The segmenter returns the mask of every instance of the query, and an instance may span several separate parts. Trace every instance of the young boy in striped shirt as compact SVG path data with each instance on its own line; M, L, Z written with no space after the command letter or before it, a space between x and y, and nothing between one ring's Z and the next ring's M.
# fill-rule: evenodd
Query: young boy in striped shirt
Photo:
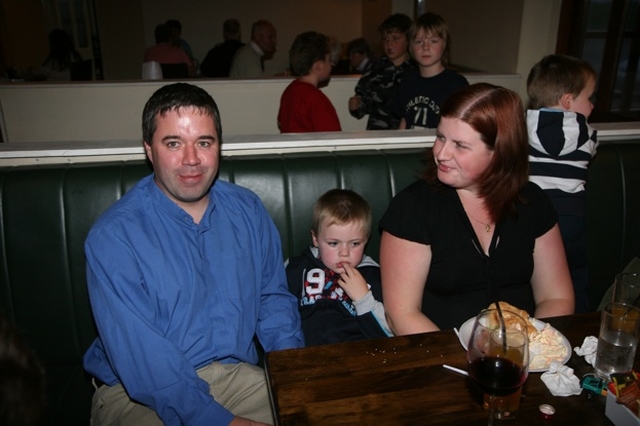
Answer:
M588 295L588 274L586 250L586 185L589 164L596 152L598 144L595 131L587 122L594 107L592 100L596 85L596 74L593 68L584 60L564 55L547 55L531 69L527 82L529 105L527 112L527 122L529 141L530 180L540 186L549 196L556 210L575 293L575 312L585 312L590 310Z

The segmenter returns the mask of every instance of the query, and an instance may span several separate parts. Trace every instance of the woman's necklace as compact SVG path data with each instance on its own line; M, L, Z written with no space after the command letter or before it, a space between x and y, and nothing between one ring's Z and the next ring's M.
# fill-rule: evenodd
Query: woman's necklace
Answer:
M466 208L464 210L470 218L484 226L485 231L488 233L490 233L492 229L492 225L491 222L487 223L481 221L477 219L468 212Z

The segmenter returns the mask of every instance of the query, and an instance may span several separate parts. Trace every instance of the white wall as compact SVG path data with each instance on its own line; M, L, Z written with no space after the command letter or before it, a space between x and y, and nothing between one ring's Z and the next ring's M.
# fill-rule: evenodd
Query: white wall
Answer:
M3 140L8 143L31 142L133 140L141 138L141 116L144 105L153 92L167 82L159 81L142 81L136 82L33 84L0 84L0 109ZM239 135L278 134L276 119L281 95L291 78L247 80L195 80L191 81L209 92L217 102L221 113L224 135ZM357 77L335 77L323 90L336 109L344 131L364 130L366 126L366 117L360 120L353 118L347 110L348 98L353 95ZM470 82L485 81L515 90L520 86L520 77L516 75L504 75L466 74Z
M101 140L127 140L140 138L140 117L143 105L154 90L162 83L156 82L120 82L111 83L67 84L0 84L0 105L2 132L5 142ZM469 0L455 0L469 7L464 14L458 11L445 18L454 30L454 61L459 59L455 49L472 52L474 47L480 51L488 47L494 50L495 58L486 60L511 64L515 74L487 75L467 75L470 82L487 81L513 89L526 101L526 77L532 65L544 55L554 52L561 0L512 0L493 0L477 2ZM276 119L279 97L290 79L267 80L193 80L210 92L220 105L225 135L277 134ZM348 114L346 105L357 79L350 77L333 78L325 92L336 107L343 129L347 131L364 129L367 119L357 120ZM478 14L475 26L481 29L486 35L466 36L476 31L457 23L458 19L471 25L465 15L474 14L472 7L486 7L488 11L503 7L514 12L521 5L520 13L507 14L502 17L506 26L517 26L518 38L509 33L503 36L514 40L491 39L491 26L498 25L482 14ZM332 22L327 14L328 7L318 14L320 20L336 30L323 30L341 37L339 31L355 31L360 17L360 4L378 0L328 0L334 7L343 6L349 13L341 15ZM221 38L219 25L231 14L226 13L207 16L207 23L195 25L185 25L184 36L196 49L206 50L206 42L195 43L201 33ZM170 17L193 16L190 6L170 0L158 0L157 17L151 20L146 12L145 20L149 22L163 21ZM260 0L239 0L243 7L226 4L244 15L247 23L252 22L254 13L262 7ZM275 6L271 8L274 12L301 11L294 5L298 0L284 1L284 11ZM156 3L149 0L126 1L135 12L137 4L151 6ZM123 49L139 49L135 45L136 36L131 34L132 46L122 45ZM282 24L283 28L296 24L300 18L293 16L292 21ZM445 0L429 0L428 5L435 7L438 2L453 3ZM192 0L214 8L213 3L202 0ZM133 66L136 79L141 67L138 63ZM95 0L99 2L118 3L126 0ZM144 29L146 37L152 37L152 29ZM244 11L246 5L255 3L255 8ZM312 4L310 0L299 0L304 5ZM274 69L279 66L274 63L267 65ZM119 9L113 5L109 10L114 11ZM285 39L280 32L280 44ZM408 0L401 4L406 9ZM131 20L120 20L131 25ZM284 54L281 44L279 54Z
M562 0L485 0L481 1L471 0L430 0L426 2L428 10L442 15L449 27L452 37L452 59L454 63L489 73L515 73L522 76L520 86L516 90L526 103L526 79L532 66L544 56L555 52Z
M260 19L270 20L276 26L278 39L277 51L272 60L265 63L265 71L271 75L284 71L288 64L288 50L295 37L304 31L315 30L335 37L341 41L346 42L361 36L361 20L362 0L279 0L275 1L255 0L227 1L193 0L186 1L164 0L142 0L145 42L148 47L154 44L154 29L157 24L172 18L178 19L183 25L182 36L191 46L196 58L202 61L209 50L222 40L222 22L228 18L235 18L240 21L243 41L249 42L252 23Z
M452 62L484 72L495 73L516 72L524 0L428 0L426 4L427 11L441 15L449 27L452 40L451 52ZM534 0L539 4L547 2L549 0ZM538 22L539 28L543 26Z
M222 40L222 21L233 16L241 21L243 40L248 41L251 23L262 18L273 21L278 31L278 51L273 60L266 62L267 72L275 74L287 67L287 51L296 35L307 30L316 30L332 35L345 42L370 32L372 28L364 28L363 17L368 10L376 10L390 3L390 11L413 14L413 0L327 0L320 2L309 0L246 0L224 1L196 0L95 0L98 13L98 23L103 51L106 80L138 79L140 75L140 61L145 48L154 44L154 25L174 17L183 23L183 36L191 45L196 57L201 61L209 49ZM454 63L492 73L507 73L520 72L521 55L541 57L540 49L544 43L544 53L554 53L561 0L428 0L427 9L443 15L451 29L453 39L452 54Z
M145 47L144 29L141 24L143 20L143 14L140 0L135 1L127 0L94 0L98 24L98 29L101 47L104 80L129 80L141 78L141 68Z
M392 0L392 13L403 13L411 17L413 16L414 12L414 4L415 0Z
M526 80L530 70L534 64L538 62L544 55L555 53L557 38L557 29L559 25L562 0L542 0L535 1L529 0L525 1L521 25L521 35L519 42L516 72L522 76L521 84L518 90L526 104L528 100L526 93ZM541 30L540 22L546 23L546 30Z

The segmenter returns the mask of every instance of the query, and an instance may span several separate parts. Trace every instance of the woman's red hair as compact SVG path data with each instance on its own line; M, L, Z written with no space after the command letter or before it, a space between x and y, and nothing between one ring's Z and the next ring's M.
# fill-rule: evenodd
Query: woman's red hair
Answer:
M483 200L493 220L498 222L510 214L515 214L515 204L521 190L528 181L528 138L524 110L519 96L513 91L486 83L477 83L458 90L445 101L441 109L441 117L456 118L465 122L480 134L482 140L493 154L490 164L478 179L477 184L479 189L478 194ZM437 182L437 172L433 157L432 150L428 150L427 168L422 177L431 182Z

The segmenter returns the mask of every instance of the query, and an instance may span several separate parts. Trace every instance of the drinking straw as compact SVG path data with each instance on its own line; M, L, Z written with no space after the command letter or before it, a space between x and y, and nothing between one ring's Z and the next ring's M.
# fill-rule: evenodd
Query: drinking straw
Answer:
M500 305L500 304L496 297L496 301L495 303L498 313L499 318L502 337L503 352L507 354L507 344L506 327L502 311Z
M446 364L442 364L444 368L457 373L464 376L469 376L468 372L464 370L457 368Z

